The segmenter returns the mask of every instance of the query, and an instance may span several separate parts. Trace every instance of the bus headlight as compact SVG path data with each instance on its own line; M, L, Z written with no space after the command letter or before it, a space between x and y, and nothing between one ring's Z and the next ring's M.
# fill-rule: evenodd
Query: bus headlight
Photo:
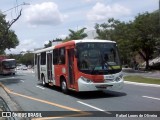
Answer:
M92 80L89 79L82 76L80 77L84 82L89 83L93 83Z
M118 82L123 78L123 74L121 74L117 77L116 77L115 81Z

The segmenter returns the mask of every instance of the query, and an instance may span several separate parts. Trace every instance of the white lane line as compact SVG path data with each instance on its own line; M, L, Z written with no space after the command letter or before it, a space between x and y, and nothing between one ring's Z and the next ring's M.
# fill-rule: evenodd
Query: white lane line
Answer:
M160 98L158 98L147 96L141 96L143 97L152 99L159 100L160 100Z
M19 81L23 82L25 81L21 80Z
M102 109L96 107L83 102L79 101L76 101L79 103L87 106L97 110L100 111L105 112L103 113L111 114L111 113Z
M136 82L124 81L125 84L130 84L142 86L155 87L160 87L160 85L156 84L153 84L141 83Z
M41 89L46 89L40 86L35 86Z

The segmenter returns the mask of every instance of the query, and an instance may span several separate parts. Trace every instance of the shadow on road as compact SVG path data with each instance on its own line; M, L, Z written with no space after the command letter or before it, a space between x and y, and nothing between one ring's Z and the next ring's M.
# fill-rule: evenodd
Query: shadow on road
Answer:
M101 91L97 91L85 92L81 92L77 93L77 92L70 91L69 95L73 97L75 97L79 99L96 99L105 98L120 97L128 95L127 94L122 92L108 91L103 92Z
M81 92L69 91L68 94L69 96L74 97L80 99L95 99L106 98L119 97L126 96L127 94L123 92L111 91L107 90L109 91L102 92L104 91L95 91L85 92ZM47 86L46 88L53 90L57 92L59 93L57 94L63 94L60 87L52 86ZM37 84L40 86L42 86L42 84L40 83Z
M16 75L12 76L14 75L10 75L4 76L0 75L0 82L5 85L16 84L22 82L19 80L25 80L17 77L21 76L23 75Z

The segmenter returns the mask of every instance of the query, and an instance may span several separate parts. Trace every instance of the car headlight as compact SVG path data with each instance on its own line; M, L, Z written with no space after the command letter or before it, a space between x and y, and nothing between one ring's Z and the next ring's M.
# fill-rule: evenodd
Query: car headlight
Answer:
M92 80L89 79L82 76L81 77L81 78L84 82L89 83L93 83Z
M117 77L116 77L115 81L118 82L123 78L123 74L121 74Z

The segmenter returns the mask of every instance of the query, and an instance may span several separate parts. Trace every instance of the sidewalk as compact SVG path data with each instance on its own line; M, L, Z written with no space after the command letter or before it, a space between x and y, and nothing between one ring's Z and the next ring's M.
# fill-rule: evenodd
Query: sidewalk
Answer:
M1 85L1 81L0 84L0 112L7 111L7 112L10 111L22 111L20 107L17 105L19 104L17 104L13 101L9 95L3 88ZM16 118L10 117L10 119L8 120L19 120ZM5 119L1 117L0 116L0 120L6 120L6 117ZM18 119L21 120L23 119Z

